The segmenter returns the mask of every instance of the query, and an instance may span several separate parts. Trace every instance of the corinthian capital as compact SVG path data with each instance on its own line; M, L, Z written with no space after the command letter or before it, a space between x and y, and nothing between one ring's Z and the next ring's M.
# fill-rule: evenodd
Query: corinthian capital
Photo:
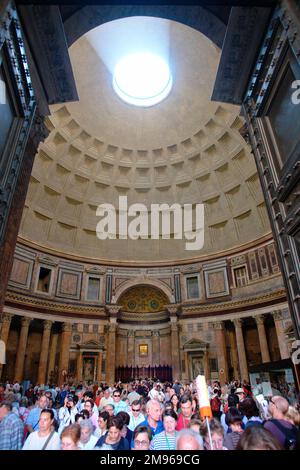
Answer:
M242 328L242 326L243 320L240 318L236 318L231 321L234 323L235 328Z
M14 316L8 313L3 313L1 317L0 316L0 320L3 324L5 322L7 323L11 321L13 317Z
M213 329L218 330L223 330L224 328L224 322L220 321L216 322L213 322L212 325Z
M22 328L26 328L29 327L30 324L32 320L32 318L24 317L22 317L21 324Z
M272 312L271 312L273 316L274 320L281 320L283 319L283 315L281 311L282 310L277 310Z
M50 330L52 326L53 322L49 320L45 320L43 323L44 330Z
M258 325L262 325L264 324L265 316L266 315L258 315L254 317L257 324Z
M72 324L70 323L64 322L66 323L63 323L62 327L62 331L65 332L71 332L72 330Z

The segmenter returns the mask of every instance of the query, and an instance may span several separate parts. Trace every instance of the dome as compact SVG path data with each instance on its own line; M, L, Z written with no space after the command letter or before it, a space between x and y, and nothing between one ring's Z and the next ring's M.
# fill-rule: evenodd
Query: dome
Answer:
M211 98L221 51L214 43L200 32L175 21L149 17L132 17L106 23L89 32L74 42L69 51L80 101L52 106L47 124L51 134L40 146L34 165L19 234L20 240L45 248L47 251L100 262L133 263L146 265L189 261L225 253L258 239L271 232L254 159L250 148L240 133L244 123L239 106L215 102ZM133 106L119 98L113 86L113 72L115 63L126 53L136 53L137 43L139 48L166 57L172 74L172 88L167 96L159 103L149 107ZM170 238L163 238L161 226L159 240L151 237L151 212L153 204L168 204L191 205L194 225L196 218L196 206L202 203L204 208L204 243L200 249L186 250L186 238L178 239L171 225ZM126 197L128 207L138 203L146 207L147 234L139 239L123 238L117 226L115 237L104 240L97 238L96 229L100 219L96 209L102 204L112 204L118 219L120 197ZM142 44L136 40L141 31L147 32Z

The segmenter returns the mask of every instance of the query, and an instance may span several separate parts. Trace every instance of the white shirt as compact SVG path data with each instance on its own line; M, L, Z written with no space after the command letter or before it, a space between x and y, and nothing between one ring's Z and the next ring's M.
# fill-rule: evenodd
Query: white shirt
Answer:
M91 436L88 442L86 443L85 444L80 441L78 445L79 448L83 450L90 450L94 449L95 446L98 440L98 439L95 435L91 435Z
M143 413L139 413L138 416L134 417L132 412L129 412L130 420L128 427L131 431L135 431L134 430L141 422L145 421L145 417Z
M35 432L30 433L23 446L22 450L42 450L43 447L45 443L49 436L41 437L38 436L39 431L35 431ZM61 449L59 436L57 432L54 432L54 433L49 441L45 450L59 450Z
M76 407L72 408L71 409L69 413L69 410L65 407L61 407L59 410L59 425L58 434L60 435L64 428L71 424L75 423L75 417L78 411Z

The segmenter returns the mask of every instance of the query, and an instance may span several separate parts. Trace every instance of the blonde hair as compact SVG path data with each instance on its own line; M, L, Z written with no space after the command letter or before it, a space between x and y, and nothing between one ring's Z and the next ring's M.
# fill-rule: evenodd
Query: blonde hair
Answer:
M69 437L73 440L74 444L78 443L78 442L80 439L81 432L81 428L79 424L78 423L74 423L64 428L61 434L61 439L64 437Z
M299 426L300 424L300 414L295 407L291 406L289 406L288 410L285 416L290 422L296 426Z

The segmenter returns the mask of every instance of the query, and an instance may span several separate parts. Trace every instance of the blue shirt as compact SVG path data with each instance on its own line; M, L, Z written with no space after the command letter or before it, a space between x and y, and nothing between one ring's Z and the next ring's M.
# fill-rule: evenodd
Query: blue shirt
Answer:
M22 443L24 432L24 425L21 419L13 412L9 412L2 420L0 423L0 450L20 450L22 447Z
M36 407L32 409L29 414L26 421L26 425L28 425L32 426L34 432L35 431L39 430L39 420L42 409L40 407Z
M153 435L153 436L158 434L164 430L163 422L162 421L158 421L156 428L155 428L149 425L148 418L146 418L143 422L139 423L139 426L147 426L151 428Z
M155 428L149 425L148 418L145 419L145 420L140 423L139 422L139 426L148 426L152 431L153 436L154 436L160 433L165 430L164 429L163 423L162 421L158 421L156 428ZM134 442L132 437L131 444L131 448L134 448Z

